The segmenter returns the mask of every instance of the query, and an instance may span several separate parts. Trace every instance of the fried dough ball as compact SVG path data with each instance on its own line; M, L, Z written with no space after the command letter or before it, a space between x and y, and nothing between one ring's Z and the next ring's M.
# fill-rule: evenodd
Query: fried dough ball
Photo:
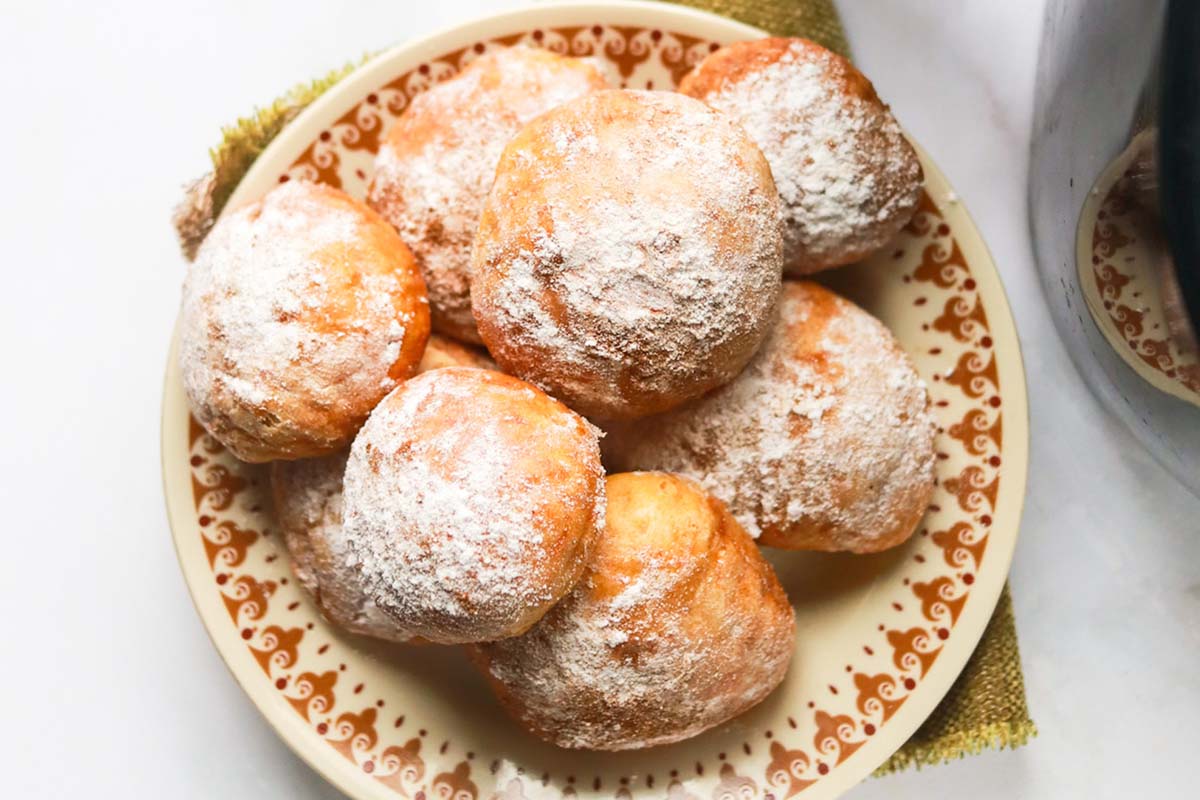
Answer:
M626 473L607 478L608 520L586 574L576 590L524 635L472 648L473 658L483 668L506 711L531 732L561 747L612 750L648 747L686 739L744 712L767 696L783 679L793 652L794 613L774 573L753 542L721 504L689 480L663 473Z
M495 639L522 633L573 587L583 571L593 543L603 526L605 494L596 428L568 408L518 378L476 368L446 367L418 375L393 391L372 414L353 444L344 480L344 527L348 543L368 596L409 635L448 644Z
M630 418L666 410L728 381L746 364L764 335L781 286L781 246L777 196L765 159L740 126L701 103L675 93L615 90L593 93L555 109L528 124L506 148L480 222L473 258L472 300L479 331L490 352L504 370L529 380L591 418Z
M424 286L411 255L394 230L365 204L323 184L291 181L221 219L204 242L185 279L179 329L179 356L186 395L196 420L240 459L253 462L321 456L345 449L376 403L417 369L429 332L429 314Z
M805 39L768 38L731 44L711 54L680 82L679 91L704 101L740 122L766 155L781 198L784 226L784 269L789 275L800 276L857 261L886 244L914 215L922 188L923 175L917 154L868 79L846 59Z
M928 506L934 488L935 426L926 389L910 360L884 325L859 307L815 283L785 282L778 321L755 359L733 382L687 406L624 428L612 428L605 455L616 469L663 469L689 476L726 503L736 519L762 544L789 549L873 552L896 546L911 537Z
M375 605L368 595L353 563L342 525L343 480L348 454L347 450L323 458L273 462L271 466L271 485L278 522L292 561L293 572L327 619L350 632L393 641L410 641L409 635ZM419 368L419 373L450 366L470 366L495 369L495 364L480 351L432 333Z

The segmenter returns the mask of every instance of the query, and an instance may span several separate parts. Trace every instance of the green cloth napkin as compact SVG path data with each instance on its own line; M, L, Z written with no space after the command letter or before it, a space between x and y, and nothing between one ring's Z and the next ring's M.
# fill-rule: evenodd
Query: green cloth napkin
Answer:
M905 744L878 769L876 774L885 774L910 767L942 763L987 749L1016 748L1025 744L1038 733L1027 708L1011 595L1006 584L988 625L975 651L945 697L930 716Z
M876 771L884 774L909 767L940 763L988 749L1021 746L1037 733L1026 703L1011 597L1006 585L988 627L970 660L942 702L906 744ZM184 252L190 259L243 176L266 146L301 110L358 65L353 62L317 80L297 86L266 107L222 130L222 142L210 153L214 171L192 185L174 216ZM780 35L803 36L845 55L850 51L832 0L679 0L681 4L719 13Z

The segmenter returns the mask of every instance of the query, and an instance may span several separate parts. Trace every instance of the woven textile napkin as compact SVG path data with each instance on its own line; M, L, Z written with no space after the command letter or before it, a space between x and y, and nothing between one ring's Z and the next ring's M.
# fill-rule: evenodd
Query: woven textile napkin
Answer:
M1027 708L1011 599L1007 585L977 649L942 702L912 737L876 772L880 775L905 768L940 763L987 749L1021 746L1037 733ZM184 251L191 258L245 172L272 139L306 106L355 67L352 63L310 83L299 85L253 115L224 129L221 143L210 153L214 171L191 186L174 219ZM843 54L848 54L848 44L831 0L680 0L681 4L719 13L780 35L803 36Z

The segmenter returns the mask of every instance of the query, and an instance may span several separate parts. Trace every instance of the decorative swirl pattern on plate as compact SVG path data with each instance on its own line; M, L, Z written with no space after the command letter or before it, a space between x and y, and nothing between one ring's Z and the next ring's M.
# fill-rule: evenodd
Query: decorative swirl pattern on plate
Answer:
M1096 308L1090 297L1088 306L1102 331L1111 326L1116 335L1108 337L1119 354L1138 372L1148 369L1167 381L1172 394L1200 406L1200 360L1196 353L1181 349L1171 336L1168 316L1157 280L1157 268L1154 253L1162 245L1148 246L1159 235L1133 199L1136 195L1133 174L1138 169L1136 161L1107 186L1098 190L1105 193L1091 228L1091 277L1102 308Z
M814 783L816 779L806 777L811 763L804 750L785 748L779 741L773 741L770 746L771 759L766 768L766 781L768 786L785 800L793 796Z
M299 628L284 629L276 625L270 625L265 628L259 639L261 647L250 646L250 650L265 673L269 676L274 668L281 671L296 665L298 654L298 646L305 632Z

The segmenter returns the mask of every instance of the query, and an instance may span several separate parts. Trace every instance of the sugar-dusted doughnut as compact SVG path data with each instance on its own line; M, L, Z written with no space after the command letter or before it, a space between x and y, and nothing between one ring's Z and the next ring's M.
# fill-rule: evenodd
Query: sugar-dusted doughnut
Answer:
M689 480L662 473L630 473L609 476L607 522L586 574L574 591L523 636L472 647L473 658L482 666L503 705L516 720L542 738L563 747L608 750L640 748L682 740L728 720L759 702L782 681L793 651L794 614L770 565L726 509Z
M481 221L474 252L473 305L480 333L499 366L537 384L582 413L601 418L628 418L665 410L731 379L750 358L765 332L780 287L781 249L776 193L763 155L738 125L699 102L674 93L614 90L597 92L563 105L530 123L505 149Z
M433 642L456 643L495 639L523 632L576 584L603 523L605 496L597 432L586 420L527 383L502 373L467 367L447 367L426 372L399 386L376 408L354 441L344 477L344 532L368 596L407 633Z
M768 38L732 44L710 54L680 84L679 90L737 119L757 142L769 162L782 202L784 226L784 266L789 275L803 275L857 261L887 243L913 216L921 193L923 174L918 158L886 105L878 97L871 83L846 59L804 39Z
M608 84L599 69L589 61L562 56L548 51L519 46L494 50L477 58L457 76L416 96L387 134L377 156L367 201L397 228L405 242L412 248L428 286L434 329L468 342L480 342L470 308L470 251L480 212L503 148L526 122L555 106Z
M705 397L669 413L610 431L613 444L605 449L611 465L619 469L663 469L690 476L728 505L734 517L763 544L790 549L871 552L898 545L911 535L924 514L933 491L935 426L925 385L891 333L869 313L815 283L785 282L778 320L756 358L734 381Z
M241 459L254 462L326 455L346 447L373 407L397 384L416 370L430 329L425 288L410 253L392 228L367 206L336 189L321 184L293 181L275 188L261 199L229 214L217 223L203 244L185 279L179 327L179 356L186 395L196 420Z
M275 462L271 465L271 484L275 510L295 575L325 616L333 623L352 632L392 641L409 641L409 635L376 606L367 594L350 554L342 526L343 480L348 454L346 450L327 457ZM480 351L432 333L429 339L418 372L452 366L470 366L495 369L494 363Z

